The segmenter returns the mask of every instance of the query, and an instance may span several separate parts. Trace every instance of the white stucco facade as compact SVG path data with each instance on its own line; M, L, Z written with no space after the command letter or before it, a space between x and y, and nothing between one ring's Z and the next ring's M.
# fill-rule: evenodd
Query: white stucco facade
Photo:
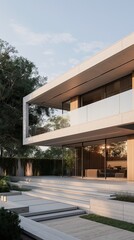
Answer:
M128 144L128 157L127 161L128 173L127 180L134 180L134 151L131 149L134 149L134 75L134 34L130 35L81 64L72 69L66 73L28 95L23 100L23 145L32 144L43 146L61 146L88 141L92 141L101 139L105 139L122 136L126 136ZM30 104L34 104L61 109L63 109L63 103L70 100L70 110L67 114L70 123L69 127L47 132L32 136L28 132L29 127L28 106ZM118 79L122 79L126 76L131 77L131 89L127 89L122 92L113 94L113 95L92 103L78 107L74 107L77 100L73 101L72 105L71 100L75 97L80 98L89 91L89 97L91 92L104 86L107 86Z

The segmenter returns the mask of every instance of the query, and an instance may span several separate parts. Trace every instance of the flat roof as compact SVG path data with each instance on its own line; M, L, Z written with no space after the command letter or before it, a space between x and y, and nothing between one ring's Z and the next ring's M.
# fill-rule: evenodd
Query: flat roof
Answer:
M110 47L99 53L89 59L78 65L59 77L43 86L25 97L24 100L29 103L37 104L43 106L58 108L62 108L62 102L66 101L71 98L82 94L86 92L113 81L119 78L129 74L134 71L134 32L132 34L119 41Z

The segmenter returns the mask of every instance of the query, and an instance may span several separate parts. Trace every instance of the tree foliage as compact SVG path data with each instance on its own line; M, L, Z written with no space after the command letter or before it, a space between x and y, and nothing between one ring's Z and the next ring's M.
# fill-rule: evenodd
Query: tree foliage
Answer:
M71 173L71 172L74 167L75 158L74 149L66 148L64 146L63 150L61 147L49 147L45 152L44 156L48 159L64 159L64 164L66 169ZM48 131L52 131L67 127L71 126L70 125L69 120L67 117L54 115L50 117L49 117L47 121L47 125Z
M30 148L26 146L26 147L22 146L22 122L23 118L22 111L22 105L23 97L28 94L35 90L37 87L41 86L43 81L45 82L47 78L41 78L38 73L36 66L31 62L25 58L18 55L16 49L6 42L0 39L0 136L1 156L4 151L8 156L26 155L28 153ZM44 108L35 107L33 116L33 109L30 110L30 119L32 119L34 123L38 122ZM46 112L49 113L48 109L45 109Z
M62 160L63 158L64 164L64 168L66 173L70 175L71 173L72 175L72 170L74 169L75 161L75 149L68 148L64 147L63 148L59 147L50 147L45 151L44 156L44 158L49 159Z
M63 152L61 147L50 147L45 151L44 156L46 159L56 159L61 160L63 157Z
M0 211L0 239L7 240L21 240L21 229L19 223L20 225L20 221L19 218L17 214L3 208L1 208Z
M58 116L55 115L51 116L49 119L48 117L47 124L48 125L46 125L49 131L53 131L58 129L65 128L70 126L69 120L68 118L63 116Z

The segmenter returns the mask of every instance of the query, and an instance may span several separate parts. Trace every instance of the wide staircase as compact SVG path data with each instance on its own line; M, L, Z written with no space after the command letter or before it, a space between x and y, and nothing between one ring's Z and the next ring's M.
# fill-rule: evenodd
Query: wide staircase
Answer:
M134 194L133 182L121 181L120 179L116 181L91 179L68 178L66 177L13 177L12 179L13 183L18 185L26 187L32 190L25 193L28 199L32 198L39 199L39 201L36 206L35 206L35 202L29 201L29 212L25 213L21 213L20 220L21 218L21 226L26 232L28 234L36 239L46 240L47 239L52 240L53 239L59 240L61 239L72 240L77 239L69 235L66 235L62 232L60 232L45 225L40 223L49 220L78 215L83 215L86 211L87 213L91 211L97 214L103 215L107 217L113 217L111 218L121 217L124 219L124 211L120 203L116 204L112 201L108 199L116 193L123 192ZM128 206L127 210L129 210L126 215L130 219L130 212L133 213L131 206ZM36 211L31 211L30 209L31 205L37 208ZM51 205L50 210L45 202L43 206L43 200L47 202ZM61 207L57 207L58 204ZM22 197L20 200L23 201ZM45 237L47 233L47 238Z
M59 202L63 202L69 204L79 207L87 211L87 213L90 209L90 199L93 198L105 199L109 198L114 195L117 190L118 193L118 187L122 188L116 183L117 184L112 184L109 182L102 181L84 180L75 178L59 177L23 177L18 179L20 181L16 184L18 184L22 186L29 187L33 190L26 193L29 195L34 196Z
M50 211L49 209L49 211L33 212L31 213L29 212L21 214L21 215L37 222L45 221L50 220L61 218L69 217L74 216L81 215L87 213L83 210L78 208L79 207L73 206L70 205L70 207L62 209L57 209Z

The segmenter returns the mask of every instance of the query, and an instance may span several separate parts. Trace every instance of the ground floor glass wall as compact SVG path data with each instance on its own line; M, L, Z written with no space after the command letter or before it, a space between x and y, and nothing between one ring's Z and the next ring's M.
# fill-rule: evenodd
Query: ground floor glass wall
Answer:
M75 159L74 174L75 176L88 177L102 178L113 177L117 177L126 178L127 176L127 141L126 137L121 137L119 138L115 138L96 141L80 143L73 146L75 149Z

